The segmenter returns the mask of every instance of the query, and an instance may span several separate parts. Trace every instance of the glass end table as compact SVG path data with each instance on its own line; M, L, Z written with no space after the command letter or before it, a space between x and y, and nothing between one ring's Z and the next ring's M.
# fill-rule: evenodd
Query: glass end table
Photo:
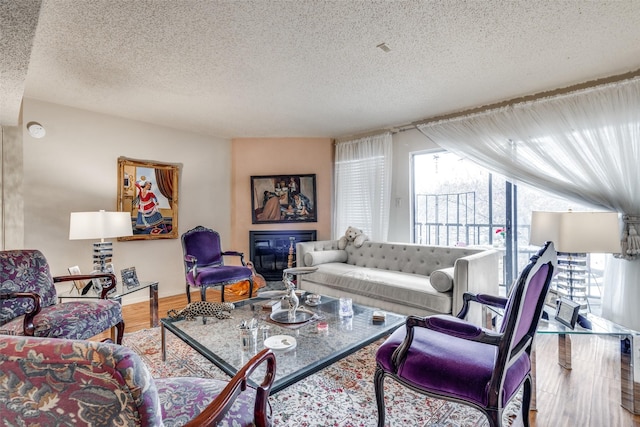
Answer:
M122 304L122 300L124 296L146 289L149 290L150 316L150 327L155 327L159 326L158 306L158 281L151 281L147 282L141 282L138 286L129 288L120 283L117 284L115 290L112 294L108 295L108 299L116 301ZM60 303L64 299L99 299L100 295L93 288L83 295L73 287L72 287L71 291L56 294Z
M571 360L571 335L588 335L619 336L622 341L620 347L620 370L621 406L635 414L640 414L640 393L635 393L636 389L640 391L640 381L635 380L640 377L640 339L637 339L639 333L590 313L582 314L581 324L577 323L573 329L561 323L555 319L555 310L545 306L543 319L540 320L536 334L554 334L558 336L558 364L566 369L572 369ZM536 410L536 376L535 343L531 356L532 368L532 392L531 409Z

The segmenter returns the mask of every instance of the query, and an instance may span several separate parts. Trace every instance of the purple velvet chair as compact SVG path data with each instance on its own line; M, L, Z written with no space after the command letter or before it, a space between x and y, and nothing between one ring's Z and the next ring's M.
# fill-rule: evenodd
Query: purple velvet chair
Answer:
M87 339L110 329L115 329L116 342L121 343L124 331L121 303L108 299L108 292L116 286L116 277L109 273L52 277L47 260L39 250L12 250L0 252L0 334L77 339ZM91 279L102 278L110 279L110 285L103 288L100 299L89 299L58 303L57 292L54 283Z
M3 425L58 426L146 426L150 427L169 426L203 427L216 425L265 427L270 425L271 415L268 397L275 374L276 360L271 350L265 349L250 360L230 381L184 377L153 379L146 365L131 349L116 344L79 340L9 336L0 340L0 409ZM255 368L266 362L265 379L255 388L247 386L247 380Z
M224 296L225 286L244 281L249 281L249 299L252 295L253 287L252 270L244 265L244 253L233 251L222 251L219 233L200 225L186 232L181 237L183 250L186 281L186 288L187 300L191 303L190 287L200 287L202 301L206 301L206 291L208 287L221 286L221 301L224 302ZM224 266L224 256L239 256L242 266Z
M457 316L437 315L426 317L408 316L405 328L397 329L377 351L377 365L374 380L378 411L378 427L384 426L385 420L384 391L384 379L388 376L412 390L434 397L470 405L485 413L491 427L502 426L503 409L523 386L522 415L525 426L529 425L529 411L531 395L531 368L530 353L535 333L543 308L545 297L557 265L556 252L552 243L548 242L530 261L513 287L508 298L486 295L465 293L463 308ZM471 302L504 309L504 316L498 331L486 330L464 320Z

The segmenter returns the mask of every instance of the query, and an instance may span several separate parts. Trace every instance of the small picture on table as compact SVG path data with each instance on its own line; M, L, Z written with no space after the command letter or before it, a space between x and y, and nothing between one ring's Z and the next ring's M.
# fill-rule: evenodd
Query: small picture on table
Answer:
M557 307L557 301L559 297L557 290L553 289L549 289L548 293L545 300L545 304L551 308L556 309Z
M131 289L136 287L140 285L137 276L136 272L135 267L131 267L121 270L123 284L127 289Z
M73 285L69 293L74 293L74 290L83 295L86 294L90 287L89 285L88 287L86 281L82 280L74 280ZM73 266L68 268L70 275L80 275L82 274L79 266Z
M557 308L556 312L555 319L569 328L574 329L577 319L579 314L580 304L574 301L564 298L560 298L557 302Z

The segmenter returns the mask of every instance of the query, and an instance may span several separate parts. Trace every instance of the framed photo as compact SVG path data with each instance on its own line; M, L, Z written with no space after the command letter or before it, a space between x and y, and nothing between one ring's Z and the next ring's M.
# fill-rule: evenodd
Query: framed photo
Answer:
M550 307L554 309L558 308L557 307L558 294L557 290L553 289L549 289L545 300L545 304Z
M140 285L137 276L136 272L135 267L131 267L121 270L122 282L127 289L131 289L136 287Z
M73 285L71 289L72 294L74 290L83 295L87 293L90 288L85 280L74 280ZM72 275L80 275L82 274L79 266L73 266L68 268L69 274Z
M317 222L316 185L316 174L288 175L251 176L252 218L252 224L271 223Z
M557 303L557 308L556 312L555 319L561 323L573 329L579 314L580 304L574 301L564 298L560 298Z
M178 238L178 189L180 170L180 165L150 161L137 160L122 157L118 159L118 177L117 210L121 212L130 212L133 236L119 237L118 240L173 239Z

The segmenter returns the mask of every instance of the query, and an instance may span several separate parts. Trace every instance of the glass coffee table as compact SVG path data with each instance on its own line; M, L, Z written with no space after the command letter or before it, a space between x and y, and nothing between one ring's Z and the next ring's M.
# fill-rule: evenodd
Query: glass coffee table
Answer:
M288 338L277 338L273 348L277 360L276 377L271 390L273 394L303 379L387 335L405 323L405 316L384 311L386 317L383 322L373 322L373 314L379 309L353 304L354 315L349 318L339 318L339 300L322 295L321 304L311 307L306 305L301 308L315 313L311 321L299 324L278 324L270 319L271 311L264 310L262 305L270 299L261 297L235 302L235 308L231 313L232 319L208 318L206 323L199 317L194 321L166 319L161 319L162 355L164 361L166 354L166 330L171 332L231 377L254 355L265 347L265 338L280 336ZM258 329L257 339L254 345L244 348L240 333L240 324L249 322L256 318ZM278 345L283 341L286 348L278 349Z

